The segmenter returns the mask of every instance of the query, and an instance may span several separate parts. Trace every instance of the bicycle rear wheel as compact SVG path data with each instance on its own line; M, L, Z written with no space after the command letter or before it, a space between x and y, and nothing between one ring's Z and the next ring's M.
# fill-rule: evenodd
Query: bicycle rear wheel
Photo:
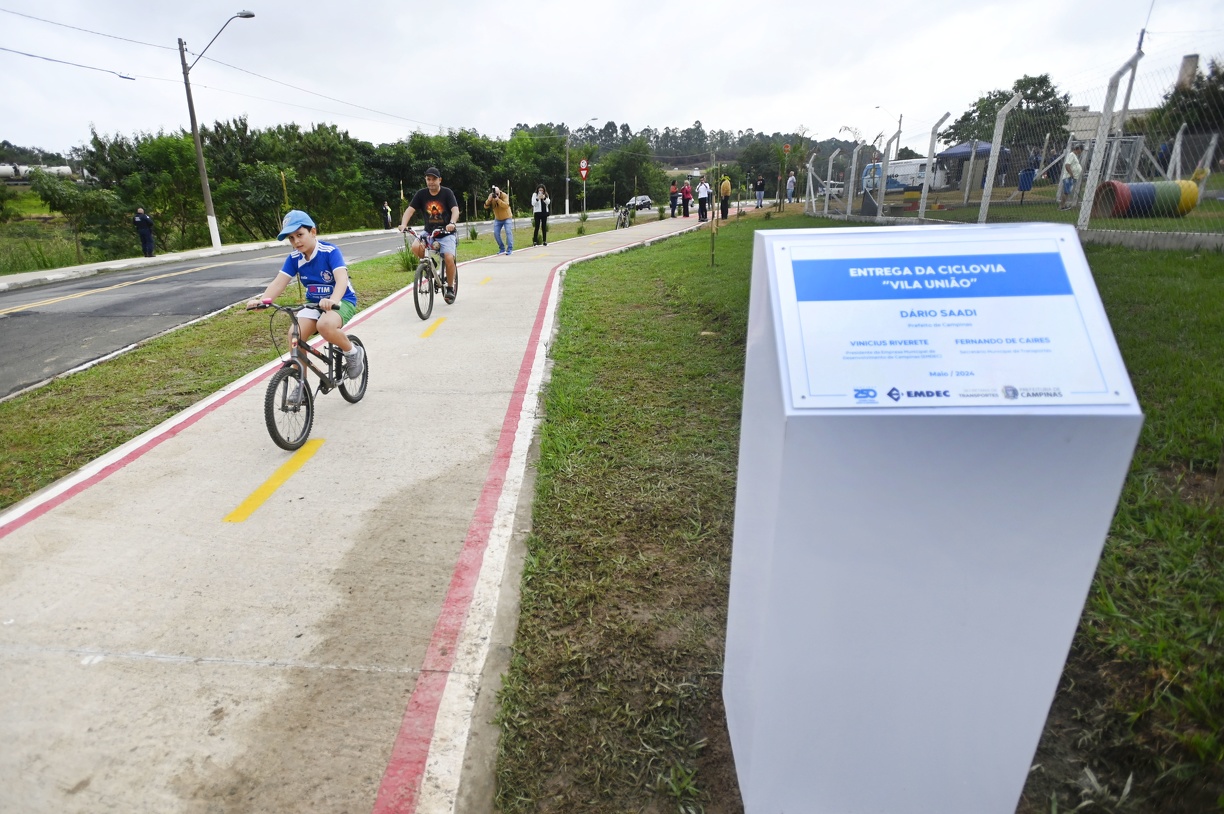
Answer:
M301 372L296 365L291 364L278 369L269 382L265 397L264 408L266 425L272 440L282 449L293 451L301 447L308 438L313 422L313 393L308 382L301 381Z
M356 403L363 397L368 383L370 359L366 350L364 367L361 376L355 379L350 379L345 376L341 380L339 387L340 393L345 400L351 403ZM357 336L350 334L348 337L351 343L364 349L364 344Z
M428 319L432 311L434 296L434 288L433 281L434 277L432 261L426 259L421 261L417 268L414 279L413 290L414 304L419 317L423 320Z

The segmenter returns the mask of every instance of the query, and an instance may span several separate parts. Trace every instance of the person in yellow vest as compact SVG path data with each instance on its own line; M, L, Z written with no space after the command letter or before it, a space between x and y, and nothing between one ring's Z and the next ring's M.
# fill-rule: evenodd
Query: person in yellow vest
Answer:
M729 215L730 198L732 190L731 183L728 175L724 175L720 185L719 190L721 205L721 218L724 220L728 219Z
M494 217L494 236L499 249L498 255L510 255L513 250L512 212L508 195L496 186L492 186L488 197L485 203L486 208L492 208ZM505 230L505 244L500 233Z

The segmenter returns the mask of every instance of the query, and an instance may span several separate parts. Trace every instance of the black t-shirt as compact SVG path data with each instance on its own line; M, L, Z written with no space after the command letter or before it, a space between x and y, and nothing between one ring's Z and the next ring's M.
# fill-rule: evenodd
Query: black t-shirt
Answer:
M436 196L430 194L428 188L422 188L414 196L410 203L414 211L423 214L426 229L431 232L436 229L444 229L445 225L451 222L452 209L458 206L454 193L448 187L441 187Z
M758 179L754 185L754 191L765 191L765 183L764 179Z

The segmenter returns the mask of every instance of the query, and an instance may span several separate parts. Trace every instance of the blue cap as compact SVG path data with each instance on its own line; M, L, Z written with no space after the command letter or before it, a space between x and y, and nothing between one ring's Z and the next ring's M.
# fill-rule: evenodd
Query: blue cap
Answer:
M278 240L283 240L290 234L302 227L316 228L316 224L305 211L297 210L291 210L284 217L281 230L277 237Z

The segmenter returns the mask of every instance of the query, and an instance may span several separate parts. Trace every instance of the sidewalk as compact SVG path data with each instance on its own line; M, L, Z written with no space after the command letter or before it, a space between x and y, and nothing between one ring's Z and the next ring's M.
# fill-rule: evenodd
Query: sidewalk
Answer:
M359 314L350 326L369 348L370 390L357 406L330 395L318 398L311 443L293 456L274 447L263 426L264 387L273 365L253 373L0 516L0 809L29 812L363 811L437 812L488 808L496 733L486 723L497 686L494 667L507 656L519 581L513 546L527 531L531 495L523 487L561 276L572 261L658 240L697 224L669 219L461 264L461 297L452 307L438 303L429 323L419 321L406 290Z

